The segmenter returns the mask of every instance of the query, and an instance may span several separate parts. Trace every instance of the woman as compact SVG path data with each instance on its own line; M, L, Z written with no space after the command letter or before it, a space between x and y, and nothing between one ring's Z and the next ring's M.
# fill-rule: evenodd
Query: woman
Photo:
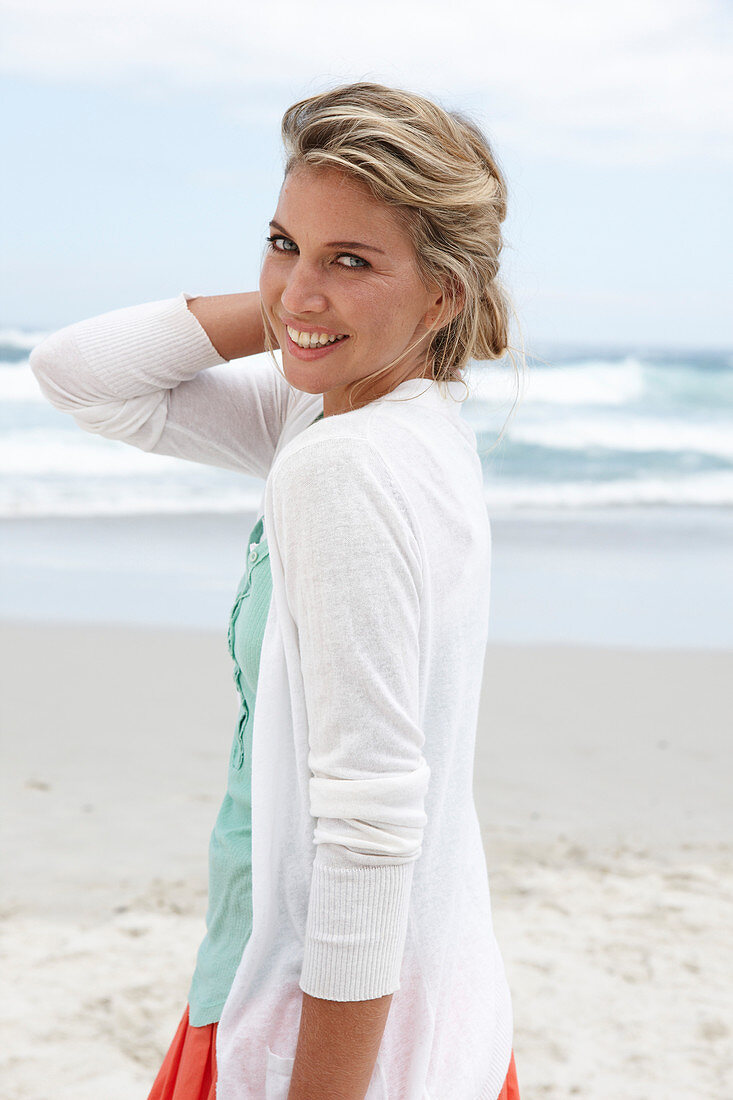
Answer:
M34 349L30 363L48 400L73 414L81 427L153 452L231 468L266 480L230 622L229 642L240 703L226 793L211 839L208 923L180 1024L149 1100L313 1100L517 1100L510 993L492 926L487 870L472 790L475 734L488 627L491 540L475 436L459 414L463 369L470 358L493 359L506 352L509 305L497 277L507 188L486 140L472 122L410 92L358 82L298 102L284 114L285 177L269 233L258 293L175 298L122 309L63 328ZM282 372L267 359L228 365L274 345L282 350Z

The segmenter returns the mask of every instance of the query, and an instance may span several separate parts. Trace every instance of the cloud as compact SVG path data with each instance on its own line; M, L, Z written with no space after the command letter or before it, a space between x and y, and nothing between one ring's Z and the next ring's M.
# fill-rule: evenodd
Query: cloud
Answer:
M728 165L733 157L733 98L729 82L733 64L731 7L720 0L618 0L611 2L524 0L507 3L376 0L359 10L331 0L305 6L300 0L250 4L235 0L125 0L124 6L108 8L93 0L0 0L4 28L0 44L0 73L44 80L130 88L138 95L174 94L182 88L225 97L231 117L249 125L274 126L289 103L341 82L363 79L408 87L438 99L446 106L466 108L499 144L521 155L599 164L690 164L697 158Z

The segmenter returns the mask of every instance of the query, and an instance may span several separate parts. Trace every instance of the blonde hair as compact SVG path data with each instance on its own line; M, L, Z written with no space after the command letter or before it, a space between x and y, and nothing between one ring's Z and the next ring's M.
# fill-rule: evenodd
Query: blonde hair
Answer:
M300 166L336 169L364 183L375 198L391 206L411 239L420 277L427 288L437 283L443 290L447 303L461 306L459 313L431 334L427 354L434 382L465 381L464 370L470 360L498 360L508 352L519 383L521 379L509 342L509 314L516 316L509 297L497 275L503 242L501 228L507 212L507 183L490 146L477 124L458 111L449 111L419 94L374 83L358 82L339 86L297 102L286 110L282 120L282 137L286 153L285 176ZM354 389L371 384L419 345L420 339L393 362L354 384ZM272 353L268 320L262 308L267 348ZM499 436L498 443L517 405L519 387L515 404Z

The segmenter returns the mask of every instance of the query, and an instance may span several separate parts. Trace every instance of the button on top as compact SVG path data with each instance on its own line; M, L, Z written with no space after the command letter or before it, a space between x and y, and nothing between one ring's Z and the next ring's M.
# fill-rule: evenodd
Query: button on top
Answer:
M257 559L258 553L256 547L251 547L249 555L249 560L254 563Z

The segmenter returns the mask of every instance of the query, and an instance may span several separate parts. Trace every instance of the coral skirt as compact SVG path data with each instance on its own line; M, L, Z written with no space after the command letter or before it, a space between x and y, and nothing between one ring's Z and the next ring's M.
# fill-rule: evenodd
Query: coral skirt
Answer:
M151 1090L147 1100L216 1100L216 1082L217 1074L215 1050L217 1023L193 1028L188 1022L189 1010L187 1004L176 1033ZM520 1100L513 1051L508 1072L497 1100Z

